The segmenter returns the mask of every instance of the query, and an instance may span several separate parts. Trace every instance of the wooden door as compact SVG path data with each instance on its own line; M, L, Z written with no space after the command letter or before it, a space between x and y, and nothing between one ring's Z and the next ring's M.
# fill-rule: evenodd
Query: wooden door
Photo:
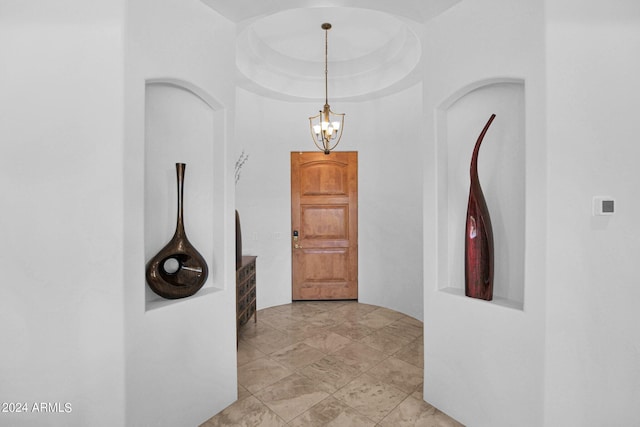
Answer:
M333 152L326 156L323 152L295 152L291 154L292 256L292 300L305 300L357 299L358 295L357 190L357 152Z

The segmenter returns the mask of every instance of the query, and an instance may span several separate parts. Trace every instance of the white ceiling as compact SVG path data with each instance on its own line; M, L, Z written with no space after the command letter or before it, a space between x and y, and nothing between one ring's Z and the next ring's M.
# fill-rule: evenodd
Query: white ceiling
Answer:
M333 28L328 32L328 61L329 99L355 100L394 92L419 81L419 68L421 52L420 31L422 24L462 0L338 0L332 1L304 0L201 0L207 5L232 21L238 24L236 57L240 86L265 96L291 100L324 100L324 54L325 32L321 28L321 23L330 22Z

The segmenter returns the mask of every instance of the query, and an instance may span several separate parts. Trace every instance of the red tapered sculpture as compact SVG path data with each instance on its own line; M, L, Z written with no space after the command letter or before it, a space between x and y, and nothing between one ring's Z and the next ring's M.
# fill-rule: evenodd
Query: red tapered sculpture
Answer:
M489 213L483 193L478 179L477 162L480 146L487 131L496 115L492 114L478 138L473 151L470 169L470 186L466 221L465 244L465 294L470 297L487 300L492 300L493 294L494 261L493 232Z

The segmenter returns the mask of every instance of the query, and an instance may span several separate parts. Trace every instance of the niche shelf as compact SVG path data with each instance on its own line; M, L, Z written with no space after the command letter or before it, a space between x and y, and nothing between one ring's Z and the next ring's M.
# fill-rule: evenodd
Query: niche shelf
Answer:
M438 231L438 290L448 294L465 297L464 238L467 205L469 190L469 169L474 143L491 114L495 113L496 117L484 139L478 159L479 179L486 199L492 222L494 237L494 294L492 304L522 310L524 306L525 236L525 203L526 199L525 166L525 87L522 79L498 78L474 83L452 94L436 111ZM467 298L476 301L485 301Z
M184 186L184 221L188 238L206 260L209 270L209 275L203 287L192 297L173 300L165 299L155 294L145 282L145 312L211 294L223 289L220 271L221 263L214 255L223 253L224 232L219 224L223 224L223 207L214 205L214 194L220 193L223 179L215 170L221 170L214 157L214 148L224 145L224 111L218 103L199 88L187 82L171 79L157 79L147 81L145 87L144 202L144 240L145 262L149 261L171 238L175 230L177 210L177 189L175 163L186 163Z

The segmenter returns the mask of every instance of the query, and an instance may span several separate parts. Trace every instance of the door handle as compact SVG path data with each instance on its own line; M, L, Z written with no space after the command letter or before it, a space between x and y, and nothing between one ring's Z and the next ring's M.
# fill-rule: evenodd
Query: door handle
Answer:
M299 245L298 244L299 234L298 230L293 230L292 235L292 239L294 244L294 248L297 249L299 249L303 247Z

